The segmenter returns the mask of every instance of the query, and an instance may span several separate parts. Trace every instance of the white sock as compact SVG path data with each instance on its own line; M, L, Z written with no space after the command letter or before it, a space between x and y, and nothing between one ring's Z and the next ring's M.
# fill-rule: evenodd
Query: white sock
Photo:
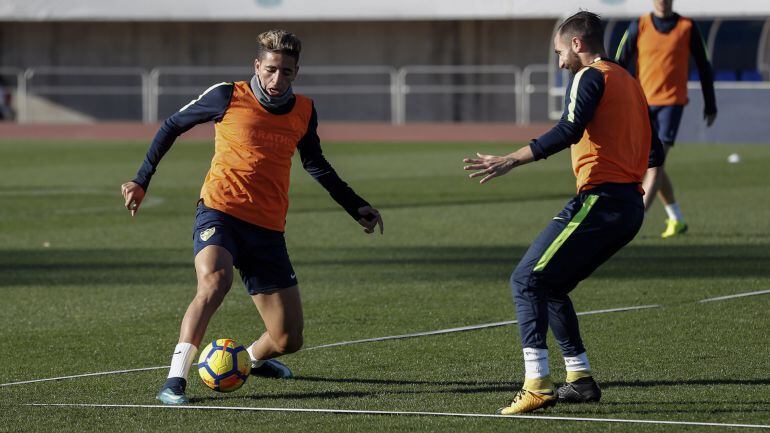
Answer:
M548 349L525 348L523 349L525 365L525 379L535 379L544 377L550 374L548 358Z
M684 222L684 218L680 209L678 203L673 203L668 205L665 205L665 209L669 219L681 222Z
M256 359L252 353L252 348L256 345L256 341L250 345L247 349L246 351L250 358L252 368L257 368L261 366L266 361Z
M169 372L168 378L179 377L186 380L194 358L197 352L197 348L193 345L189 343L180 343L176 345L172 358L171 365Z
M564 357L565 366L567 371L589 371L591 370L589 362L587 357L586 352L584 352L574 357Z

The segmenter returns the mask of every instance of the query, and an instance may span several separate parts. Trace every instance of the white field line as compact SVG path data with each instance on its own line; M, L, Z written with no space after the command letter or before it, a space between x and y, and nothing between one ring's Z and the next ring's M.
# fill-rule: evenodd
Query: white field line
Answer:
M763 290L761 291L749 292L731 295L717 297L705 299L698 301L700 303L710 302L717 301L732 299L737 298L751 296L766 294L770 294L770 290Z
M326 344L307 348L302 350L312 350L340 346L399 339L403 339L434 335L446 334L451 333L505 326L518 323L516 320L507 321L467 326L415 333L380 337ZM644 305L637 306L598 310L577 313L578 316L599 314L647 309L660 307L660 305Z
M410 338L459 332L503 326L517 323L517 320L508 321L468 326L416 333L373 338L368 339L340 342L311 347L302 350L310 350L371 342ZM169 368L169 366L152 367L90 373L76 375L20 381L0 384L1 387L52 381L118 374L148 371ZM577 313L579 315L589 315L629 311L661 307L658 305L643 305L610 309L595 310Z
M151 367L132 369L90 373L57 377L51 378L37 379L0 384L0 387L2 387L34 383L52 381L81 378L87 377L107 375L128 373L145 371L149 371L169 368L169 366L158 366L156 367Z
M436 412L401 411L363 410L308 408L278 408L207 406L197 406L182 405L178 406L162 405L102 404L79 404L75 403L53 404L43 404L33 403L26 406L52 407L91 408L135 408L181 410L202 410L270 412L321 413L331 414L374 415L430 416L445 417L486 418L510 418L586 422L609 423L677 425L733 428L743 428L770 429L770 425L718 423L708 422L651 420L607 418L571 417L538 415L507 415L468 413Z

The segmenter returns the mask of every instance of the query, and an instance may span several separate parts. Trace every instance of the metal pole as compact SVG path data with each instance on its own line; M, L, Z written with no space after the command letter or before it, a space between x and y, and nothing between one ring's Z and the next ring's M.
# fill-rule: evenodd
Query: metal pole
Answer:
M398 124L399 114L399 103L400 85L399 81L398 70L392 69L389 74L390 86L390 123L394 125Z
M141 76L142 92L141 96L142 104L142 123L149 123L149 80L147 72L143 71L140 76Z
M760 36L757 53L757 62L758 68L763 75L762 80L770 80L770 76L766 75L770 73L770 63L767 59L768 38L770 38L770 17L765 22Z
M150 70L148 88L148 121L151 123L158 122L158 118L159 96L160 92L159 87L159 80L160 70L157 68Z
M513 73L515 81L515 85L514 92L516 99L516 124L520 125L525 124L524 111L524 107L525 103L524 98L524 85L522 77L522 72L514 70Z
M529 65L524 68L523 75L523 84L522 105L521 120L521 124L529 124L531 120L530 110L531 102L530 98L531 96L530 87L531 89L531 76L532 72L530 65Z
M34 68L29 68L19 75L17 86L18 90L18 123L25 123L29 122L29 89L28 82L34 75Z
M707 44L707 48L709 56L709 60L712 64L712 68L714 68L714 47L716 39L717 34L722 22L722 19L715 19L711 27L709 32Z
M400 125L405 124L406 120L406 95L408 92L408 88L406 85L406 81L407 69L403 67L399 69L397 77L397 96L398 94L397 113L396 120L395 124Z

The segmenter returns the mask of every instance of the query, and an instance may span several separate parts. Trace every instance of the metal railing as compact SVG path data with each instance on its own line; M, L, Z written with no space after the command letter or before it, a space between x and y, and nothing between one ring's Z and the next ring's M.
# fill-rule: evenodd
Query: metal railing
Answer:
M402 124L406 122L406 99L409 94L509 94L514 95L516 118L512 121L520 122L522 87L522 71L518 66L510 65L420 65L402 67L398 74L398 82L395 87L397 92L397 106L396 115L391 122L395 124ZM408 84L408 78L415 75L472 76L495 75L507 76L514 79L512 84Z
M358 95L385 94L391 96L391 118L396 117L395 88L398 73L396 69L386 66L307 66L301 68L301 77L308 77L328 76L339 77L362 76L369 77L379 77L385 80L388 84L337 84L313 85L299 84L295 86L298 92L310 95ZM241 77L247 77L253 74L253 70L247 67L159 67L152 69L149 73L149 122L155 122L159 120L159 101L161 97L170 95L183 96L193 96L199 94L204 87L199 86L164 84L161 79L170 77L185 78L195 76L212 78L221 77L230 79L234 76Z
M559 76L553 65L533 64L522 69L513 65L420 65L395 68L388 66L306 66L301 69L301 77L313 77L317 84L297 80L296 91L312 96L385 95L390 106L382 109L385 116L392 124L403 124L409 121L407 110L409 97L416 95L511 95L510 105L515 113L510 120L520 124L531 123L534 95L545 95L549 117L554 120L560 116L563 108L560 100L565 93L566 75ZM160 100L165 97L195 97L205 88L215 82L215 78L249 77L253 72L249 67L158 67L148 71L140 68L108 68L34 67L23 70L2 66L0 76L14 77L17 121L22 123L35 120L30 112L30 100L37 97L98 96L116 96L129 97L130 104L139 104L123 111L133 113L141 113L141 121L151 123L161 119ZM715 88L741 91L764 90L770 89L770 82L715 82ZM690 82L688 88L699 88L699 82ZM189 84L194 80L202 81L200 85Z
M522 113L528 112L528 98L522 98L527 84L522 81L522 72L519 67L510 65L420 65L403 67L398 69L388 66L307 66L302 68L301 76L347 78L355 76L378 79L381 83L351 84L347 83L331 84L297 84L297 91L310 95L365 95L380 94L389 96L389 121L395 124L404 124L407 120L406 108L408 95L427 94L511 94L516 117L512 121L523 122ZM169 83L175 78L189 81L191 77L210 78L219 76L230 79L234 76L248 76L252 73L249 67L159 67L148 70L137 68L87 68L38 66L25 69L4 68L5 73L11 73L18 77L16 81L16 96L19 122L27 122L33 119L30 112L30 99L40 96L137 96L140 100L142 122L157 122L160 117L160 99L169 96L187 96L192 98L199 94L206 84L196 85ZM419 75L439 77L437 82L448 76L464 76L463 81L468 81L471 76L496 75L509 76L512 82L508 84L424 84L408 82ZM89 83L86 77L113 78L119 82L108 84L103 83L97 84ZM71 83L70 77L80 77L81 83ZM137 81L135 85L124 84L126 79Z
M31 97L36 95L55 96L137 96L141 102L142 121L147 122L151 121L148 114L149 89L147 72L141 68L119 67L53 67L43 66L26 69L23 73L23 78L19 81L17 93L19 100L18 109L20 123L30 120L29 101ZM94 84L94 81L102 81L106 78L118 80L122 83L132 79L136 80L136 84L132 85L120 84ZM66 78L74 78L85 82L74 84L68 84L54 83L58 81L70 81ZM35 78L48 77L46 84L36 84ZM82 80L87 76L91 80Z
M24 78L24 71L18 68L6 67L0 67L0 77L13 77L15 84L5 89L0 89L0 97L4 97L4 92L8 91L12 92L15 90L16 102L17 100L16 106L17 112L24 108L23 105L26 101L26 81ZM6 107L5 110L10 114L12 107ZM21 120L18 112L16 115L16 121Z

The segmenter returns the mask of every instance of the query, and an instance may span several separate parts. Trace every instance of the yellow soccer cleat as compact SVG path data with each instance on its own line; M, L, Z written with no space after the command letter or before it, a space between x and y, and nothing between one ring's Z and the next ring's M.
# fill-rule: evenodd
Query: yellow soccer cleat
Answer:
M546 393L538 393L521 389L514 397L510 405L509 406L498 409L497 413L504 415L512 415L528 413L538 409L551 407L556 405L558 398L554 392Z
M672 219L668 219L666 222L666 227L665 231L661 234L661 238L665 239L679 235L687 232L688 227L686 223Z

